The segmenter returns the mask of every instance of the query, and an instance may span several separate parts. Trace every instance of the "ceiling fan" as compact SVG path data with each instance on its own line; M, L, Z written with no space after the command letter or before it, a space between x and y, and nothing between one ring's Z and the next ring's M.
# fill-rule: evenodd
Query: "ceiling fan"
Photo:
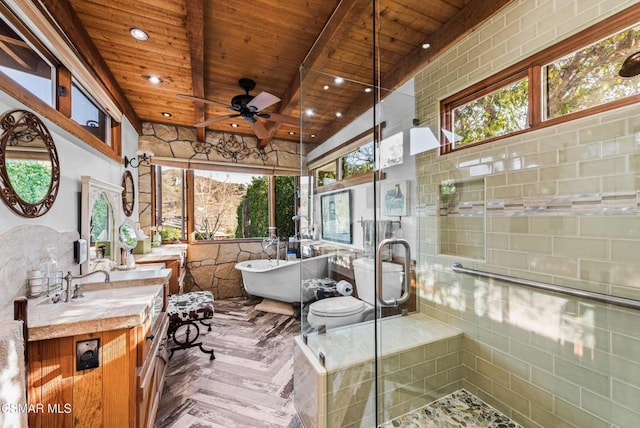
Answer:
M276 113L270 113L262 112L262 110L275 104L281 100L274 95L264 91L255 96L248 93L255 88L256 84L254 80L246 78L241 78L238 82L240 87L245 90L245 94L236 95L232 99L230 105L211 100L191 96L178 93L177 97L197 102L209 104L229 109L235 111L235 113L217 117L195 124L194 127L204 127L222 121L239 117L249 122L256 136L260 139L265 139L271 136L269 132L258 118L292 125L299 126L299 119L294 117Z

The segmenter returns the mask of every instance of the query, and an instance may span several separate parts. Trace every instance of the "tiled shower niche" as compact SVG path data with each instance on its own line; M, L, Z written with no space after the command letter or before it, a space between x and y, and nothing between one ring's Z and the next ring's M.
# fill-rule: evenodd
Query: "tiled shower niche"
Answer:
M438 235L440 254L485 261L485 182L483 178L475 180L463 181L445 180L438 186Z

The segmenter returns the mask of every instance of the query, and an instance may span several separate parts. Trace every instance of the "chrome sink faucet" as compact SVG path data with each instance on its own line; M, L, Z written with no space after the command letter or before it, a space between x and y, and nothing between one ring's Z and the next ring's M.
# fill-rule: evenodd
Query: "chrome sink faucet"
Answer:
M73 276L69 270L67 274L64 278L66 282L65 295L65 302L69 302L71 298L75 298L84 297L82 291L81 284L77 284L73 292L73 296L71 296L71 284L74 279L80 279L88 277L95 274L100 273L104 275L105 279L105 283L110 283L110 277L109 273L105 270L97 270L83 275Z

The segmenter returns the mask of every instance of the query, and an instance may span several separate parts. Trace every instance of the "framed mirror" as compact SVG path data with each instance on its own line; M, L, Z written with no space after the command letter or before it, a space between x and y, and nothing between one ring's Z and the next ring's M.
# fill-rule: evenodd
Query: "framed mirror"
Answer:
M123 174L122 181L122 201L124 214L128 217L132 215L134 207L135 199L135 190L133 177L130 171L125 170Z
M111 270L114 265L118 265L121 261L119 231L119 226L122 222L121 200L122 196L122 187L86 176L82 176L81 203L81 238L88 241L88 252L86 260L80 267L83 274L99 269Z
M57 197L60 181L60 169L58 156L53 139L43 122L36 115L24 110L12 110L0 116L0 128L2 132L0 139L0 193L4 201L13 211L22 216L30 218L35 218L43 215L49 211Z

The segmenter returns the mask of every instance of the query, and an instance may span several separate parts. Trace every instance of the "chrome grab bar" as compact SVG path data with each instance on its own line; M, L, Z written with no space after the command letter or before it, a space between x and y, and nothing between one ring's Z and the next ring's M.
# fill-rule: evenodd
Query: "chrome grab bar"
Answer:
M390 245L394 245L399 244L405 246L405 257L403 278L404 280L403 292L400 298L396 299L384 299L382 287L382 259L377 256L376 263L376 282L377 298L380 305L387 307L396 307L407 302L409 300L411 291L410 284L410 272L411 256L409 242L403 239L390 238L381 241L377 247L377 255L381 254L383 247Z
M558 285L545 283L537 281L525 279L473 269L465 268L461 263L454 263L451 269L455 272L478 276L507 282L527 287L568 295L574 297L583 298L598 301L602 303L615 305L633 309L640 309L640 300L638 300L610 295Z

